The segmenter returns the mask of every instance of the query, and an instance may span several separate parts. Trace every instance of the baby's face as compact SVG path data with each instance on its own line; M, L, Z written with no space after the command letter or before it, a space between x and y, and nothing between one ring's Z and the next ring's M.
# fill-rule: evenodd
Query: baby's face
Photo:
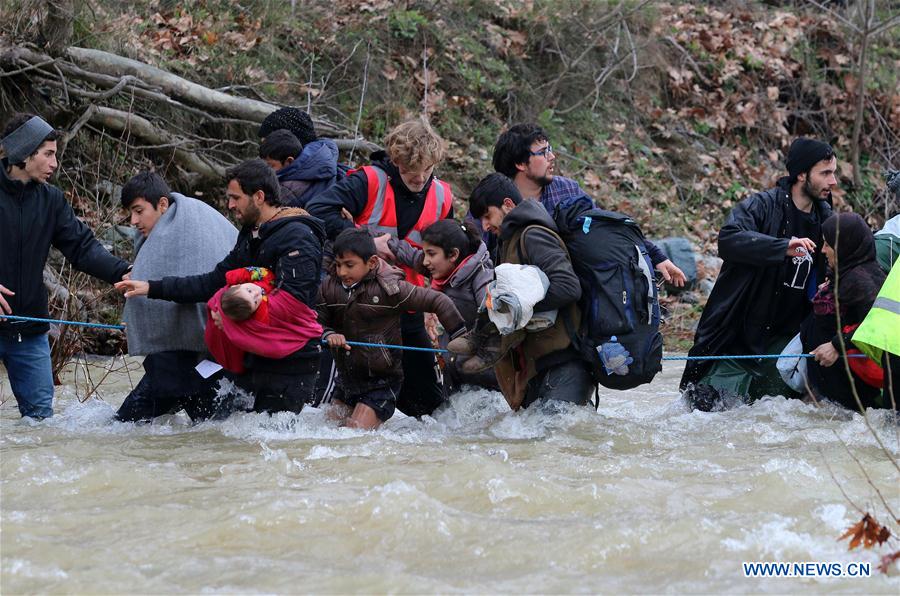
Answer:
M239 295L245 299L251 306L254 313L258 308L263 299L264 293L261 287L253 283L244 283L239 286Z

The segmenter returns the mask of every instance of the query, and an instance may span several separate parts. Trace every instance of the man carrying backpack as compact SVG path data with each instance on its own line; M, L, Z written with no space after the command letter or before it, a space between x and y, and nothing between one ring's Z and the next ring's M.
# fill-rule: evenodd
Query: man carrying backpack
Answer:
M559 315L554 325L542 331L527 334L520 344L506 352L494 366L502 393L513 410L528 406L537 401L552 400L586 405L595 389L589 368L573 345L567 325L576 330L581 320L577 304L581 296L581 284L574 271L567 251L558 235L556 226L543 206L535 201L524 201L515 184L503 174L493 173L481 180L470 197L470 209L474 217L480 220L484 230L497 236L499 240L495 262L534 265L546 274L550 283L544 299L535 305L535 311L559 310Z

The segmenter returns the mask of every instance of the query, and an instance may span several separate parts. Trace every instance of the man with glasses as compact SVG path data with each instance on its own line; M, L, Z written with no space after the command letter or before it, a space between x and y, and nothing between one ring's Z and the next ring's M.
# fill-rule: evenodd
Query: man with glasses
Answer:
M556 206L566 199L587 196L575 180L554 174L556 156L545 132L536 124L524 123L512 126L499 137L495 145L492 162L495 170L505 175L513 181L524 199L539 200L552 218ZM678 287L684 286L686 279L684 273L654 244L646 239L645 244L653 264L667 282ZM486 237L485 241L491 249L495 241L492 237Z

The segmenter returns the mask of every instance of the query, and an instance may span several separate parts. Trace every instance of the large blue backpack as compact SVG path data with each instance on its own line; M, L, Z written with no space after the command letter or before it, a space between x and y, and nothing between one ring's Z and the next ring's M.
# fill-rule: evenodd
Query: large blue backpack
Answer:
M587 196L563 200L554 210L553 218L569 252L575 272L581 281L582 297L580 302L581 324L578 330L570 330L575 346L590 365L596 382L611 389L628 389L650 382L662 368L662 337L659 331L660 311L652 264L644 244L644 237L637 223L626 215L597 208ZM613 337L628 350L634 360L626 375L607 374L600 360L596 348Z

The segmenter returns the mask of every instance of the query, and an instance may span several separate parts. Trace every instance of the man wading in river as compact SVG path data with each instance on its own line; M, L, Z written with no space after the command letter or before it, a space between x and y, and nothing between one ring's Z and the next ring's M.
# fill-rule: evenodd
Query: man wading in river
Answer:
M798 331L811 306L810 301L819 281L824 280L824 260L819 252L822 242L821 225L831 213L831 191L836 185L836 157L828 144L812 139L798 138L791 144L786 161L788 176L779 179L775 187L743 199L730 214L718 237L719 256L725 261L699 322L690 356L738 354L778 354ZM729 360L716 361L688 361L680 386L692 408L708 411L725 407L739 400L756 399L764 395L793 395L781 380L775 366L775 359L755 360Z
M112 255L98 242L89 228L78 219L60 189L47 183L57 168L57 140L60 135L42 118L28 114L18 114L9 121L2 136L4 155L0 169L0 359L5 364L12 389L21 415L39 419L52 416L53 381L47 323L2 320L3 314L43 318L49 318L47 291L43 283L43 271L51 246L57 248L77 269L111 283L120 280L129 268L128 263Z
M218 375L204 379L194 368L206 352L204 331L207 314L205 304L179 304L136 296L126 302L124 313L129 355L144 355L144 376L123 402L116 415L120 421L148 421L157 416L184 409L195 422L213 415ZM171 191L164 179L154 172L142 172L130 179L121 190L121 206L130 213L130 224L136 228L135 257L131 280L145 280L170 275L192 275L206 272L224 258L237 238L237 230L222 214L203 202Z
M226 284L226 271L249 266L265 267L275 272L275 287L289 293L312 309L313 323L316 297L320 278L324 229L321 222L302 209L284 206L279 203L279 184L274 172L263 160L253 159L242 163L226 171L228 206L237 221L243 225L233 249L212 271L204 274L147 281L128 280L115 284L127 297L143 296L183 303L205 302ZM256 397L254 410L267 412L286 411L299 412L305 403L313 399L321 347L318 341L312 342L286 358L278 360L252 355L247 367L250 371L250 381Z

